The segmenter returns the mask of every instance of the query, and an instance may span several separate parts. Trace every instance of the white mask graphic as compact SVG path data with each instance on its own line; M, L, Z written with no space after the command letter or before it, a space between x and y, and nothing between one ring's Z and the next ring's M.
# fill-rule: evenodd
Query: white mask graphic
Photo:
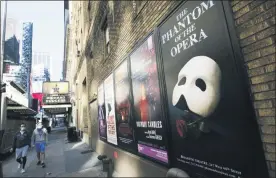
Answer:
M172 96L172 103L174 106L178 105L182 96L183 96L186 102L186 109L191 111L205 118L212 114L216 108L219 102L220 98L220 91L221 71L218 65L215 61L210 58L206 56L196 56L189 60L185 65L180 71L178 76L178 80L174 88Z

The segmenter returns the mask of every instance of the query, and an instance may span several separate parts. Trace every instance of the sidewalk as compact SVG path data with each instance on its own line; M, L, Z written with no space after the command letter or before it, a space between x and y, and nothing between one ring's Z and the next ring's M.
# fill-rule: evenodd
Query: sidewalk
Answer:
M97 158L97 153L93 152L91 153L81 154L81 152L88 149L88 147L85 143L81 142L71 143L67 143L66 138L66 131L59 129L57 130L53 130L51 134L49 134L49 144L46 151L46 167L42 168L36 165L37 160L36 157L35 149L31 150L28 156L26 167L26 173L22 174L20 172L17 168L18 164L14 161L14 156L8 160L4 162L3 169L4 177L107 177L106 173L102 172L102 168L101 164Z

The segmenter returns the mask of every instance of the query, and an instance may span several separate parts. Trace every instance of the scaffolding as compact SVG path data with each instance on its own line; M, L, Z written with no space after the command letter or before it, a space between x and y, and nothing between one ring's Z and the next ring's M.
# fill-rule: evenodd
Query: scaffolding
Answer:
M22 49L22 57L20 62L21 68L21 85L26 92L27 90L27 95L31 94L30 93L30 76L32 64L32 47L33 29L33 23L29 22L24 22L23 25L23 30Z

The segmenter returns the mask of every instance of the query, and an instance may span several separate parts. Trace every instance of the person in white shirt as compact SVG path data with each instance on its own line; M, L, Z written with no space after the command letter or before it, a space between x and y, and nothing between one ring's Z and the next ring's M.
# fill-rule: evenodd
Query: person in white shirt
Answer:
M43 126L41 122L40 121L37 125L36 129L33 132L32 136L33 148L35 145L36 149L37 155L38 160L37 165L41 165L44 169L45 165L45 152L46 146L48 142L48 135L47 131Z

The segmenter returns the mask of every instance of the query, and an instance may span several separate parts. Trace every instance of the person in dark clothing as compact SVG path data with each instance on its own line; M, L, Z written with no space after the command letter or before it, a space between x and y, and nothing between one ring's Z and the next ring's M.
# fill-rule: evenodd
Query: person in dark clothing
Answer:
M19 164L18 168L21 169L21 173L24 173L25 171L25 167L27 159L27 154L28 150L31 146L31 135L26 131L26 127L25 124L21 124L20 129L20 131L16 133L13 142L13 146L10 151L13 152L15 149L16 155L16 160Z

